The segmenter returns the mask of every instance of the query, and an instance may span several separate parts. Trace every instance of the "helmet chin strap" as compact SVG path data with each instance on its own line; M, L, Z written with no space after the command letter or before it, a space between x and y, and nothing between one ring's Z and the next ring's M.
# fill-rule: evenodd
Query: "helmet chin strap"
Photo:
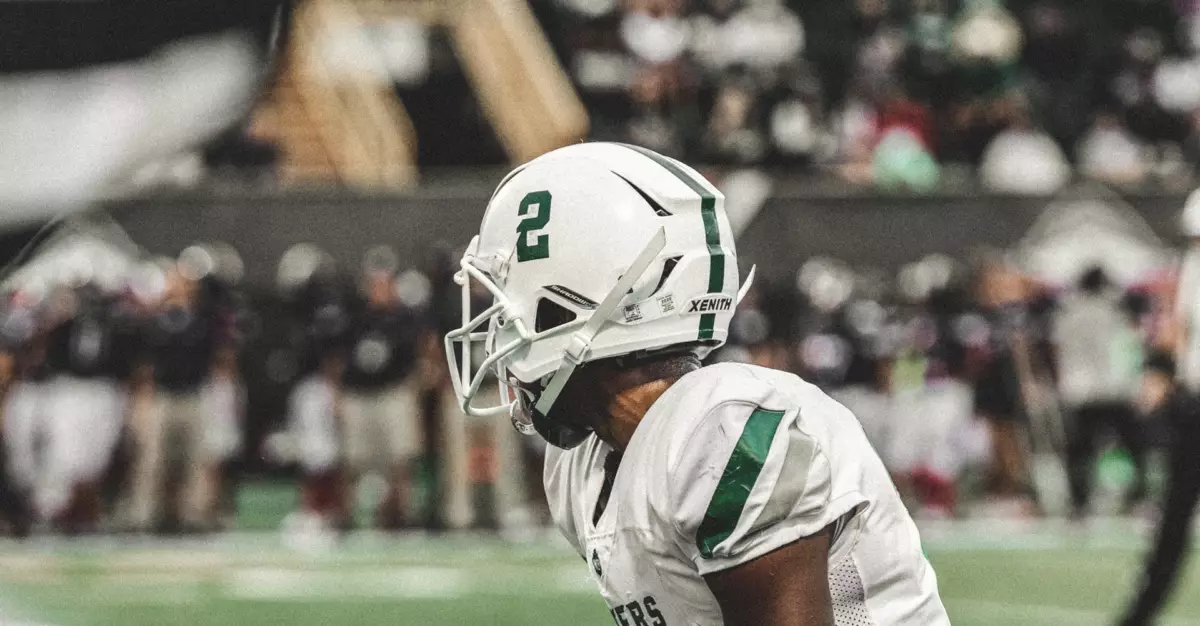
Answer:
M661 227L593 312L590 318L581 328L571 335L562 363L540 395L534 407L534 411L545 417L558 398L574 370L587 359L592 341L598 332L611 317L625 297L666 245L665 229Z
M735 305L740 303L748 293L753 283L756 273L756 265L752 265L746 278L742 283L741 287L740 287L736 297Z

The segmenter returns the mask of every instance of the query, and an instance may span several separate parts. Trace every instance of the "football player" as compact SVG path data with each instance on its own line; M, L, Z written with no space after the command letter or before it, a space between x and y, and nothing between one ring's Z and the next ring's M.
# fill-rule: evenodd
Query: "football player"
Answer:
M939 626L949 623L916 530L884 468L853 415L815 387L787 373L741 364L701 365L701 358L724 342L739 292L737 256L721 193L691 168L646 149L610 143L589 143L556 150L517 169L501 182L488 205L479 233L464 254L459 275L467 299L471 281L481 282L494 296L494 304L445 337L453 382L465 412L478 416L508 414L520 431L539 434L551 444L543 473L555 523L586 562L617 624L624 626L744 625L799 626ZM480 407L476 398L489 369L502 381L500 403ZM468 350L455 351L455 343L484 342L487 356L475 371Z

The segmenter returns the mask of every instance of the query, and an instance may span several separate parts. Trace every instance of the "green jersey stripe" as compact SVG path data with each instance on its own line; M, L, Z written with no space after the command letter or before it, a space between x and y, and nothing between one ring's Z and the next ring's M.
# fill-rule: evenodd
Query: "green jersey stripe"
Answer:
M627 144L619 144L645 156L658 164L683 182L701 197L701 213L710 261L708 289L709 293L720 293L724 288L725 262L724 252L721 247L719 227L715 206L716 199L714 194L704 185L687 173L674 162L654 152L638 146ZM712 339L715 322L715 313L705 313L700 316L698 339L704 340Z
M730 536L736 527L746 503L767 457L772 441L785 413L781 411L771 411L759 408L752 412L728 460L696 535L696 543L703 558L712 558L715 547Z

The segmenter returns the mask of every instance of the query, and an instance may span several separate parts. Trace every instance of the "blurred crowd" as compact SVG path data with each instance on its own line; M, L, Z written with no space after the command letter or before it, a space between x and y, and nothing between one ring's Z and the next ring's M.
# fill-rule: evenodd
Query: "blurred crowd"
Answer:
M798 0L541 0L533 3L592 115L593 137L637 143L690 162L732 166L823 165L853 182L919 189L935 186L948 165L969 165L989 189L1016 193L1049 193L1078 177L1123 185L1187 181L1200 163L1200 11L1195 3L1170 0L1108 0L1084 3L1055 0L856 0L852 2L802 2Z
M453 279L452 253L443 250L420 270L402 268L394 252L384 247L368 249L357 271L338 266L322 249L299 243L280 259L276 289L264 299L248 297L238 254L224 245L193 245L174 259L139 260L116 280L81 262L47 273L54 280L8 281L0 323L1 525L13 532L206 532L234 526L241 470L285 472L301 479L287 527L300 532L373 526L392 530L416 527L505 530L545 524L538 437L520 437L506 420L466 418L458 407L448 381L441 337L460 323L463 298ZM934 516L970 515L976 503L1000 502L1009 513L1064 512L1083 517L1099 506L1130 512L1146 497L1147 454L1156 442L1154 413L1173 375L1165 343L1170 335L1169 280L1116 287L1099 266L1084 272L1077 284L1052 289L1025 275L999 255L983 255L971 268L937 255L906 266L896 276L859 271L833 259L813 258L790 281L757 283L734 315L729 344L711 358L744 361L795 372L823 388L854 411L915 511ZM1130 474L1121 503L1092 505L1097 458L1119 449ZM1043 485L1047 457L1060 469L1061 494ZM488 305L486 292L466 304L480 310ZM262 399L275 389L283 400L275 405Z
M143 533L197 533L233 527L241 467L292 470L301 477L295 513L285 522L296 531L354 528L360 493L371 499L374 526L391 530L420 526L452 528L529 525L531 495L523 477L540 478L540 468L524 471L533 458L507 422L468 423L452 398L439 336L459 321L460 294L450 279L447 256L434 272L400 271L395 254L385 247L368 249L360 272L340 271L329 255L308 244L295 245L279 261L278 288L263 311L240 284L241 262L236 252L220 244L191 246L174 259L138 260L126 272L104 272L84 255L26 278L9 279L0 323L1 457L0 520L14 534L42 531L73 534L103 531ZM286 398L277 414L263 398L280 387Z
M1073 285L1049 286L1039 282L998 255L985 254L970 268L936 255L904 267L892 281L873 273L856 273L840 262L815 258L801 268L795 285L760 284L742 303L733 321L731 341L716 357L794 371L829 392L856 414L915 513L938 517L970 515L975 504L1005 515L1066 514L1081 518L1096 513L1134 513L1147 496L1147 453L1162 440L1160 412L1174 372L1169 347L1173 329L1169 277L1122 288L1111 282L1102 266L1089 267ZM1104 475L1110 492L1105 502L1092 501L1100 455L1117 460Z

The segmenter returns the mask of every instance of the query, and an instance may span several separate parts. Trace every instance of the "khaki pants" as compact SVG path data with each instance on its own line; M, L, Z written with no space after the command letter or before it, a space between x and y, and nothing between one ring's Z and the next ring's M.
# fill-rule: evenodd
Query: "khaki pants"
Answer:
M158 391L138 412L133 421L133 433L137 448L130 506L129 521L135 528L148 529L156 521L163 503L165 471L169 460L182 463L184 481L179 516L185 524L198 525L207 522L214 493L206 472L211 462L205 442L206 427L203 397L199 391L180 393Z
M420 425L420 408L418 394L410 379L380 391L345 390L342 400L343 434L345 441L345 458L352 472L360 474L371 469L389 471L398 466L412 461L422 453L422 431Z
M472 506L469 464L469 450L473 433L480 432L490 440L496 465L494 489L497 515L502 526L511 525L522 515L527 515L527 495L525 487L520 438L507 417L473 418L466 416L459 407L453 389L448 389L442 397L442 433L441 474L445 496L443 500L443 518L451 528L469 527L476 517ZM481 390L480 397L493 399L497 394L494 388Z

